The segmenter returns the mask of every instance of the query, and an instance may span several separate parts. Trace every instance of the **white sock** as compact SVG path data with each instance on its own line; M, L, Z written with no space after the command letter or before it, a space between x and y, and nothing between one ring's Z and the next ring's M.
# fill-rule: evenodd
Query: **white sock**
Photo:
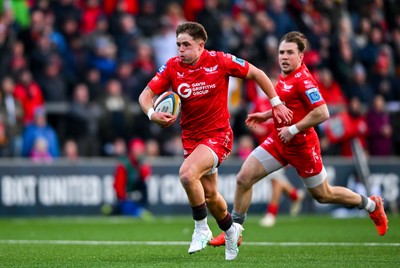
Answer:
M368 201L365 207L365 210L369 212L370 213L374 211L375 211L376 205L376 204L372 199L368 198Z
M230 228L226 231L225 232L226 235L230 237L234 235L235 233L235 228L233 224L232 224Z
M195 229L200 229L207 230L209 228L207 222L207 217L201 220L195 221Z

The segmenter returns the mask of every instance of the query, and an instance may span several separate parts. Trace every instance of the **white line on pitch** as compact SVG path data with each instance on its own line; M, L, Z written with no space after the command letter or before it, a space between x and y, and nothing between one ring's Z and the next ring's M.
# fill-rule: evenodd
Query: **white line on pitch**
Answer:
M189 245L189 242L181 241L90 241L68 240L0 240L0 244L36 244L69 245L157 245L161 246L176 245ZM358 243L336 242L243 242L243 245L248 246L347 246L351 247L356 246L383 247L399 247L400 243Z

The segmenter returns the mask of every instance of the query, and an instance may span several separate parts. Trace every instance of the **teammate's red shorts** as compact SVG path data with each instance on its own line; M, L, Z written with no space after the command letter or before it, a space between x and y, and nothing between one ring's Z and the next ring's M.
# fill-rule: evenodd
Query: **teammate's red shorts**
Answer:
M218 158L218 166L224 161L231 152L232 148L233 140L233 134L232 129L228 128L222 131L214 132L210 132L206 137L199 139L184 139L182 140L184 152L184 158L188 157L195 149L199 144L203 144L207 146L215 152Z
M268 152L278 161L284 166L288 164L292 165L296 169L298 173L302 178L306 178L311 177L317 175L321 172L323 168L323 164L321 156L320 144L317 138L308 141L303 144L294 146L284 145L282 146L280 142L276 141L270 135L260 146Z

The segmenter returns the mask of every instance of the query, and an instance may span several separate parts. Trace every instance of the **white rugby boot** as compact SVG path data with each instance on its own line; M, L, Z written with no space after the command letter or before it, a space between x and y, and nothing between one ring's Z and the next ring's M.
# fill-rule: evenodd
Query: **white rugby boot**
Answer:
M193 233L192 238L188 252L190 254L203 250L208 244L208 242L212 240L213 236L211 231L207 226L207 229L197 229L195 228Z
M225 232L225 247L226 245L225 252L225 260L234 260L237 256L239 251L238 246L238 242L242 232L244 229L241 225L237 223L233 223L232 227L230 228L234 228L234 234L230 236L228 236Z

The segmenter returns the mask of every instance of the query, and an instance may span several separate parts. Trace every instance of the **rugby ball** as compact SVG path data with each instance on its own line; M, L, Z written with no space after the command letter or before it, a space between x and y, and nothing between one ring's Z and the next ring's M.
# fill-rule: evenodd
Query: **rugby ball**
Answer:
M181 105L181 101L179 96L175 93L171 91L167 91L162 94L158 97L154 103L154 110L157 112L162 112L169 113L176 116L180 113Z

